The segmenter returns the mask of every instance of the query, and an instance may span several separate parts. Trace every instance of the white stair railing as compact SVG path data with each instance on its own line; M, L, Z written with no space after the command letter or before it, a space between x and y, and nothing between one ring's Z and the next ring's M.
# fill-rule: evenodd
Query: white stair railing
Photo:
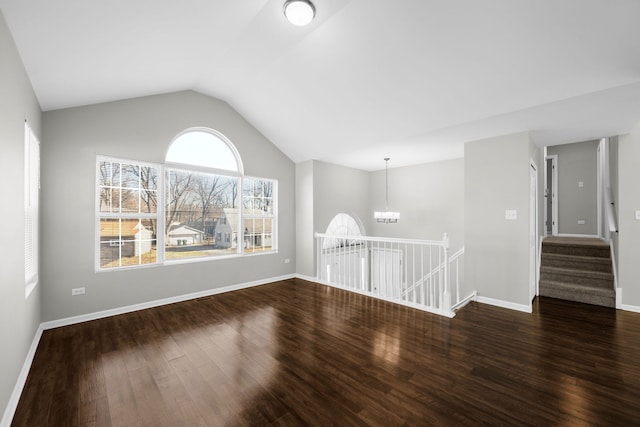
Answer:
M316 233L317 245L317 280L322 283L450 317L454 315L453 307L460 306L460 288L462 281L461 263L463 259L464 248L449 257L449 241L446 235L440 240L397 239L359 236L332 235Z

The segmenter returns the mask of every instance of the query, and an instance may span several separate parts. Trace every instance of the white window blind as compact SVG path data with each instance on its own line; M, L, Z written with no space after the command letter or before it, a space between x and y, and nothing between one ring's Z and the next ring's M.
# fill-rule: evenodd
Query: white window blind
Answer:
M38 269L39 211L40 173L40 143L33 133L27 122L25 120L25 175L24 179L25 185L24 189L25 193L24 201L25 205L25 272L26 296L28 296L38 282Z

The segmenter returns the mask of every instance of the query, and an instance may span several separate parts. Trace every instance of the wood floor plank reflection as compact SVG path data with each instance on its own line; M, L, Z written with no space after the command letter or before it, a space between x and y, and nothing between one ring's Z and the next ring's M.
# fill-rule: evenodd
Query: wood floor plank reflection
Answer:
M248 426L479 425L640 425L640 314L544 298L536 299L533 315L475 303L463 308L453 320L297 279L267 285L50 330L43 334L12 425L19 426Z

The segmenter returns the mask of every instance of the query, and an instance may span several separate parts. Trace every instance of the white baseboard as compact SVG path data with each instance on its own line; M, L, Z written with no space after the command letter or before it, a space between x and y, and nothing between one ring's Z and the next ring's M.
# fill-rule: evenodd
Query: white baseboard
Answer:
M300 279L313 282L317 282L317 278L315 277L298 274L295 274L295 277Z
M0 425L2 427L9 427L14 416L24 387L39 343L43 332L42 323L38 328L36 332L22 368L4 412Z
M632 305L621 304L619 308L622 310L633 312L640 313L640 306L636 306Z
M91 313L42 323L40 327L45 330L84 322L112 316L170 304L213 295L252 287L294 278L294 274L277 277L239 284L193 293L157 300L128 306Z
M640 313L640 306L631 305L625 304L622 303L622 299L623 289L621 288L616 288L616 309L618 309L631 312Z
M532 306L530 305L517 304L512 302L495 299L481 296L477 296L475 300L477 302L495 306L528 313L532 313Z

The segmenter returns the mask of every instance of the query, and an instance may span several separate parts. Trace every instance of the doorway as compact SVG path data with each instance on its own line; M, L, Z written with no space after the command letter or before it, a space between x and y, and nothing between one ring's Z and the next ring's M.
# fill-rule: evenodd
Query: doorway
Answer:
M544 215L545 225L545 235L558 235L558 155L550 155L545 157L545 189L544 193L545 201Z

